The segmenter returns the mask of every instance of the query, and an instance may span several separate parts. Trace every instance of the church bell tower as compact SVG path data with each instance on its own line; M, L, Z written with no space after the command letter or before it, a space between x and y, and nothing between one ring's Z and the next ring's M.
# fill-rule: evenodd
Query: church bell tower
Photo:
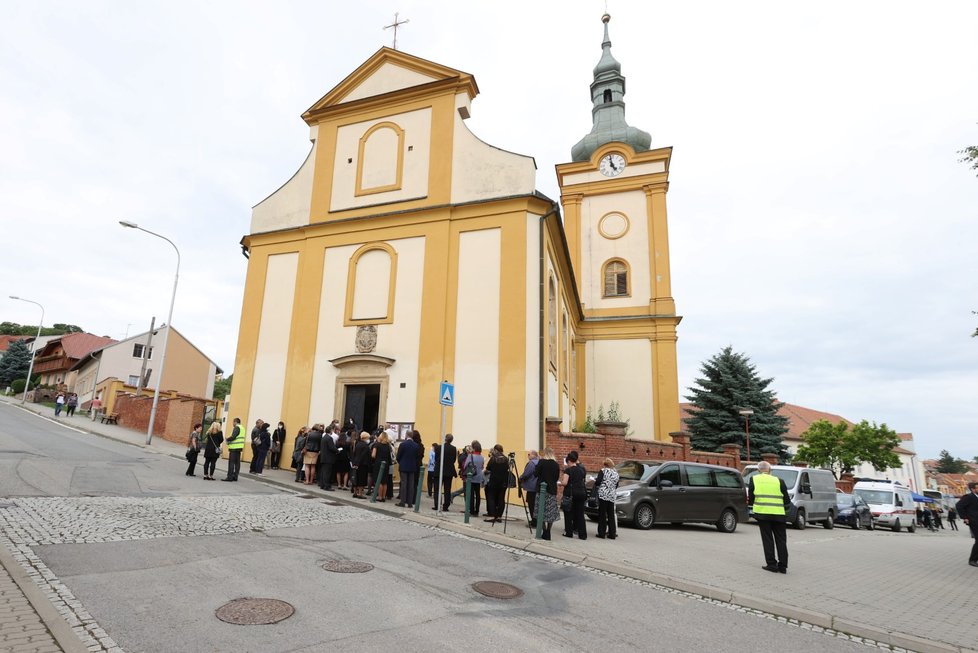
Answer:
M624 417L630 419L635 438L669 440L669 433L679 430L676 328L681 318L677 315L671 289L666 203L671 147L651 149L651 134L626 123L624 98L626 86L620 63L612 56L609 32L610 15L602 15L604 32L600 59L594 69L590 92L592 107L592 129L571 148L571 162L556 166L564 214L564 227L584 315L579 333L583 346L583 367L578 395L595 414L598 408L617 401ZM628 368L621 367L620 360L630 361Z

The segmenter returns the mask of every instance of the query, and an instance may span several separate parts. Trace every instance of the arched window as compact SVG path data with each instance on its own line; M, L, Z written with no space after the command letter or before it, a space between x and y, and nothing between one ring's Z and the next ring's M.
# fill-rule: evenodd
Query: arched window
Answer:
M394 299L397 253L388 243L370 243L361 247L351 256L348 270L346 303L344 324L348 326L366 324L389 324L393 322Z
M557 319L556 296L556 284L552 275L549 280L548 313L549 359L551 364L556 368L557 362Z
M356 196L385 192L401 188L403 172L404 130L393 122L381 122L368 129L360 139L359 144L356 190Z
M629 269L627 263L620 259L613 259L605 264L603 272L603 283L604 281L603 294L604 297L618 297L629 296L630 292L629 285Z
M606 89L603 93L603 103L607 104L612 102L612 92L610 89Z

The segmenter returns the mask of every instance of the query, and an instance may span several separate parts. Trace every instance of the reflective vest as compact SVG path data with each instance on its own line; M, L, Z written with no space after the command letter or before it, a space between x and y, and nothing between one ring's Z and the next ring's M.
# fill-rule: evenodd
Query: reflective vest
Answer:
M226 442L229 450L239 450L244 448L245 441L240 425L235 425L232 430L232 435Z
M781 491L779 479L770 474L758 473L752 477L754 488L754 495L753 512L756 514L785 515L784 498Z

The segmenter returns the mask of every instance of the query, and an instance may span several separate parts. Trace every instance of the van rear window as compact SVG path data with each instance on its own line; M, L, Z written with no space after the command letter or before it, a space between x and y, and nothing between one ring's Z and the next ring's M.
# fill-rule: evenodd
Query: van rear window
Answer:
M789 469L773 469L771 472L772 475L785 481L786 486L789 488L794 488L798 474L797 470ZM745 474L744 479L746 483L758 471L755 469Z

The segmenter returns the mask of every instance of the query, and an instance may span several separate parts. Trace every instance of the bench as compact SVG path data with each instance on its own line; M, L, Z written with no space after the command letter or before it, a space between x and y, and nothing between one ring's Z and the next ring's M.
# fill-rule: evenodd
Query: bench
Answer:
M119 414L117 413L113 413L111 414L103 414L101 418L101 423L106 424L118 424L118 420Z

